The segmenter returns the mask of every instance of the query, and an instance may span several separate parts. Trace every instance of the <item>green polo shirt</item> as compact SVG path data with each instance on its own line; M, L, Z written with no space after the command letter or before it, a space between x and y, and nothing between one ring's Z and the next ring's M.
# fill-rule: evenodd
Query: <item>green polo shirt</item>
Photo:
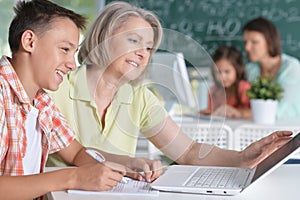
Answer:
M97 148L111 153L135 156L137 141L140 132L145 132L164 120L168 115L163 106L153 93L144 86L133 86L130 84L126 84L120 87L107 111L105 118L105 124L104 129L98 115L96 105L89 92L86 77L86 67L82 66L71 72L65 77L64 81L60 86L59 90L51 94L56 104L75 130L78 141L85 146Z

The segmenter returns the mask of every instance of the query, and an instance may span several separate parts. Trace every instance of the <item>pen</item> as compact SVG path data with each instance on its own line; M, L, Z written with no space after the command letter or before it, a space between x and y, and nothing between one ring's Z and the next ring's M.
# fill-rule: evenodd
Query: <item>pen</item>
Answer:
M90 149L86 149L86 153L88 154L96 160L101 163L105 162L105 158L100 152Z
M97 161L101 163L105 162L105 157L99 152L95 150L90 149L86 149L86 153L88 154ZM125 178L127 177L123 177L121 181L121 183L122 183L126 184L128 181L129 180Z

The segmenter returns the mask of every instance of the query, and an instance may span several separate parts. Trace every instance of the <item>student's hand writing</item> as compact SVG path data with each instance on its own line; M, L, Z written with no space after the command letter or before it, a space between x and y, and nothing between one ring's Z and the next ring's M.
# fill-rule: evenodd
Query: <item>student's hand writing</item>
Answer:
M160 161L158 160L151 160L144 158L130 158L127 167L131 169L132 170L127 171L126 176L139 180L145 179L145 181L150 182L151 182L157 178L162 174L162 165ZM140 174L143 173L144 175L144 177Z
M292 132L288 131L277 131L265 137L256 142L255 142L248 146L245 150L241 151L242 157L241 155L242 161L242 166L245 167L252 168L262 161L264 159L278 148L291 139Z
M122 178L125 174L125 168L120 165L111 163L112 162L106 162L104 163L90 164L75 168L75 173L71 176L74 176L74 185L71 189L93 190L96 191L103 191L112 189L112 187L116 186L122 179Z

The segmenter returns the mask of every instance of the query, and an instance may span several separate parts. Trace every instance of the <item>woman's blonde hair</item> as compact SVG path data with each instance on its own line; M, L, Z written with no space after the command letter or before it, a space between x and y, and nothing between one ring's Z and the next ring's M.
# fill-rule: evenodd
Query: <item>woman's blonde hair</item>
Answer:
M91 27L87 33L85 38L81 45L78 55L78 60L80 64L95 65L103 67L107 67L110 62L109 47L109 40L113 35L117 29L121 27L126 21L128 18L134 16L142 18L150 24L153 29L154 33L154 43L153 48L151 51L151 56L160 44L162 37L162 28L157 16L153 13L144 9L133 6L128 3L124 2L117 1L108 4L97 18L93 23Z

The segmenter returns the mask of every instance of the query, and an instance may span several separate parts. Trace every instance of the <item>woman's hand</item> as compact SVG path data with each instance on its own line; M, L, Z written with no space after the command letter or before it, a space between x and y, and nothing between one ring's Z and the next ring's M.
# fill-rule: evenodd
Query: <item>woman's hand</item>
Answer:
M265 137L256 142L253 143L247 147L247 148L240 152L242 154L241 157L241 166L244 167L252 168L254 167L267 157L273 152L289 140L291 139L292 132L288 131L277 131Z
M144 158L129 158L128 163L126 166L130 169L127 170L126 176L139 180L145 179L148 182L152 182L162 174L162 165L161 161L157 160L151 160Z

